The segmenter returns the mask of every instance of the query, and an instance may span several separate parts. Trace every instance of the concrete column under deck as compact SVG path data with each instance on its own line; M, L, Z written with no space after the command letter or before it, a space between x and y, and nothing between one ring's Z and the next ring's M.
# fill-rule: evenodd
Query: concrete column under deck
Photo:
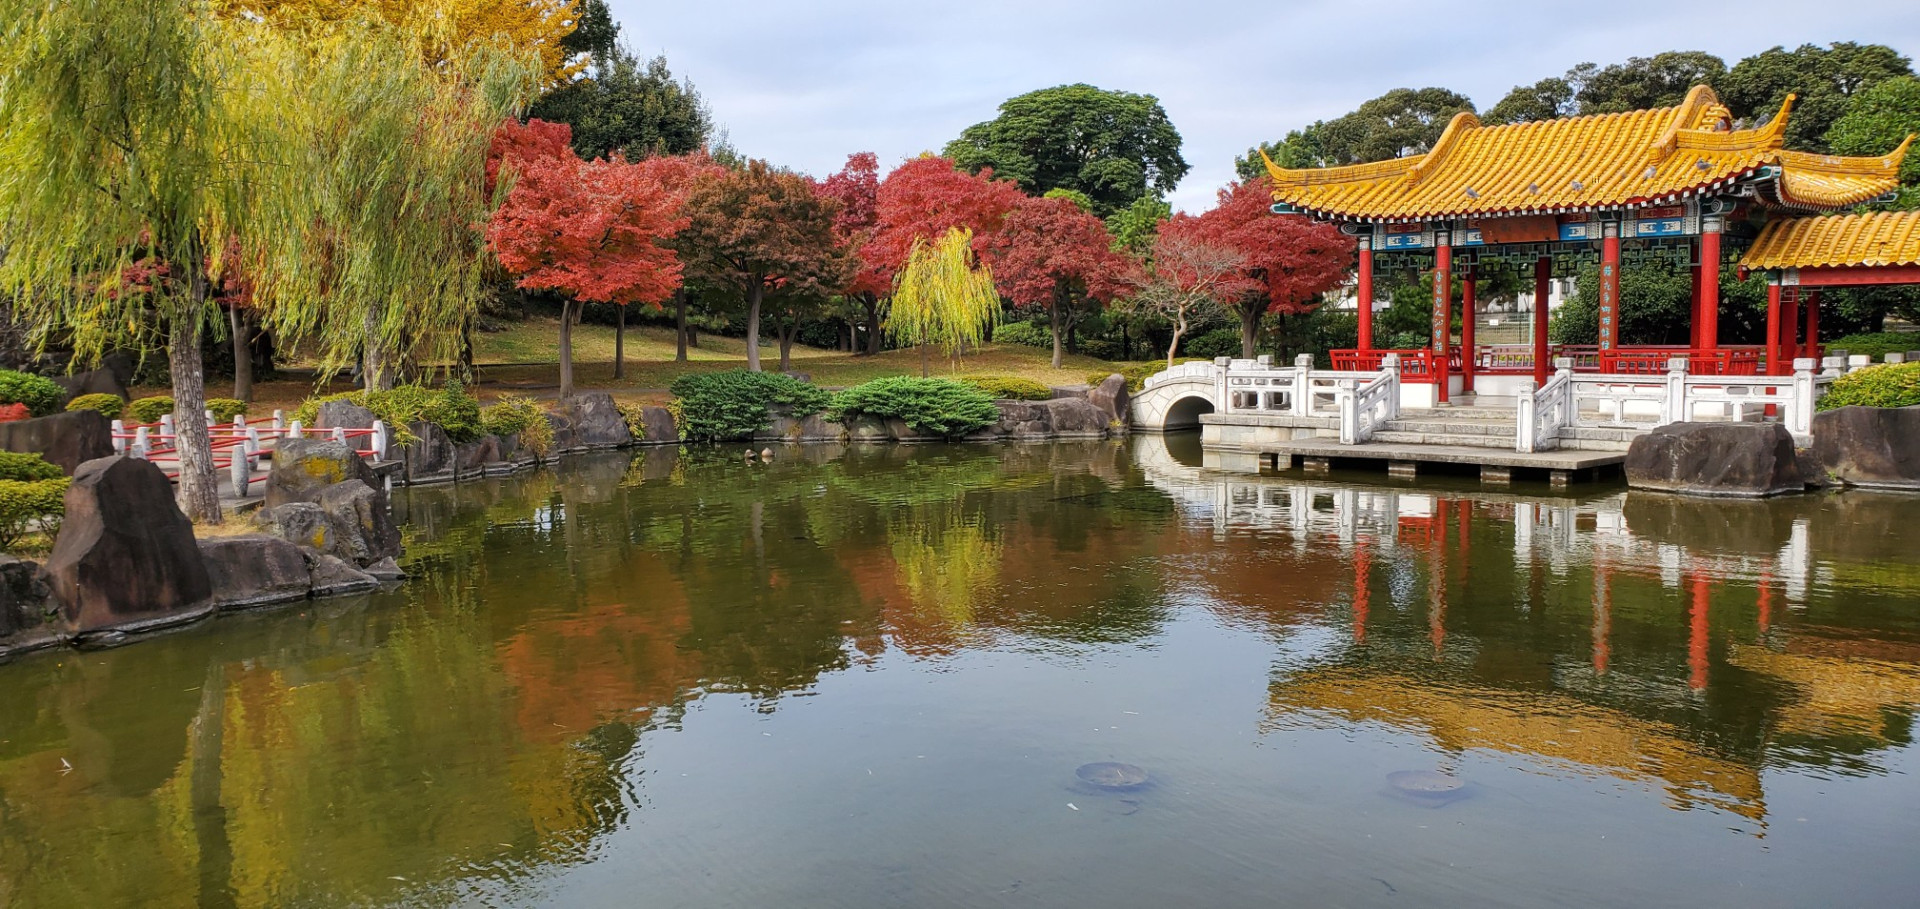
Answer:
M1480 468L1481 481L1484 485L1497 486L1510 486L1512 482L1512 468L1506 466L1484 465Z
M1415 479L1418 475L1418 463L1411 461L1388 461L1388 473L1390 477L1398 479Z

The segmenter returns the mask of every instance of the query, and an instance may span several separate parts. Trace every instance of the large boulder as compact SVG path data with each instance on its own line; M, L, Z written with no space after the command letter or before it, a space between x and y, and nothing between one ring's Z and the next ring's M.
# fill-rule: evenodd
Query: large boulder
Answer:
M206 563L215 601L222 609L237 609L305 599L311 590L312 580L300 548L287 540L260 534L200 540L199 546Z
M1773 423L1683 423L1664 425L1634 440L1623 464L1630 487L1699 496L1757 498L1802 491L1804 486L1791 435L1783 426Z
M91 460L80 466L65 497L66 518L46 567L62 610L61 619L67 631L80 636L161 626L198 618L213 610L211 581L191 523L175 504L172 484L155 464L122 456Z
M459 474L464 477L484 474L486 465L503 460L500 437L492 435L484 435L470 442L456 443L453 447L453 459Z
M452 479L457 461L455 446L442 428L433 423L420 422L409 425L409 430L415 439L400 449L406 479L411 484L422 484Z
M315 428L330 429L334 428L357 429L367 429L372 427L377 417L370 409L346 400L335 400L321 403L318 407L314 423Z
M316 502L321 489L349 480L360 480L371 486L378 482L373 470L347 445L330 440L308 439L281 440L274 454L272 468L267 480L263 507L270 508L292 502Z
M264 533L289 542L299 547L346 558L352 555L347 533L325 509L313 502L289 502L269 508L262 508L254 516L255 523Z
M1096 438L1105 437L1115 417L1086 399L1078 398L1066 398L1045 401L1053 436L1057 438Z
M837 441L846 435L846 428L839 423L827 420L823 414L816 413L797 418L776 407L770 415L771 427L754 434L753 440L757 442L800 442Z
M52 379L66 390L69 399L90 394L112 394L124 399L129 399L126 383L120 379L114 370L109 368L100 368L62 376L56 376Z
M642 437L637 441L651 445L680 443L678 428L672 411L660 406L647 406L642 408Z
M111 421L96 411L83 410L0 424L0 450L41 454L47 460L72 475L85 462L114 455Z
M892 440L892 435L885 421L873 417L861 416L850 416L845 423L846 434L849 441L862 442L884 442Z
M1025 440L1049 438L1053 435L1052 413L1049 407L1050 402L1008 401L998 401L995 406L1000 410L1001 418L994 431L999 436Z
M386 492L359 480L349 480L320 490L317 504L342 532L352 562L364 566L389 558L397 558L401 553L401 536L392 515Z
M1109 376L1087 393L1087 400L1109 416L1109 421L1124 427L1130 422L1130 395L1125 377L1116 373Z
M59 612L52 588L50 576L39 563L0 554L0 655L36 649L58 643L61 638L58 622Z
M1920 490L1920 407L1888 408L1850 406L1816 414L1813 421L1812 459L1835 481L1853 486L1910 490Z
M369 591L378 587L380 583L379 579L347 562L331 555L309 551L304 551L310 582L312 596L316 598Z
M611 395L603 392L593 392L560 399L554 414L559 418L555 428L554 447L556 451L571 451L632 445L634 438Z

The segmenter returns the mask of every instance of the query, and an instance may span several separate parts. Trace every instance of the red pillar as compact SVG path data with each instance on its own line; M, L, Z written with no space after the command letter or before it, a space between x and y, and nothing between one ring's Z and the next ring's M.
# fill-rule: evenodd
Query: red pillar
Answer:
M1777 374L1786 375L1791 373L1791 361L1798 355L1799 345L1797 341L1797 333L1800 327L1800 308L1803 302L1801 291L1796 287L1783 289L1781 322L1780 329L1782 333L1780 345L1783 353Z
M1364 541L1356 543L1354 569L1355 573L1353 601L1353 627L1354 643L1361 644L1365 643L1367 625L1370 608L1370 565L1371 557Z
M1550 258L1543 255L1536 262L1534 289L1533 340L1534 382L1537 388L1547 383L1551 368L1548 338L1548 298L1550 290L1551 268Z
M1603 223L1602 258L1599 279L1598 317L1599 321L1599 346L1602 351L1611 351L1619 346L1618 320L1621 248L1618 222Z
M1703 218L1703 234L1700 239L1700 277L1697 283L1699 290L1700 336L1695 347L1703 349L1719 349L1720 276L1721 256L1721 222L1716 218Z
M1805 321L1806 351L1803 355L1810 358L1815 358L1819 356L1819 317L1820 291L1816 289L1809 292L1810 296L1806 303Z
M1782 288L1777 278L1768 284L1768 306L1767 327L1765 336L1767 340L1766 357L1766 374L1773 375L1786 374L1780 367L1783 354L1781 342Z
M1429 553L1430 575L1430 602L1429 619L1430 637L1436 662L1443 656L1446 635L1445 622L1445 602L1446 538L1450 515L1449 500L1438 499L1430 526Z
M1463 380L1463 394L1475 394L1474 386L1477 352L1475 341L1477 265L1469 268L1463 287L1462 309L1463 317L1463 338L1462 342L1463 364L1462 370Z
M1694 246L1696 261L1691 268L1690 307L1690 337L1689 348L1698 349L1703 347L1702 338L1705 319L1701 308L1702 294L1702 267L1698 258L1701 247L1700 241L1696 240Z
M1595 582L1594 603L1594 616L1591 635L1592 643L1591 662L1597 675L1606 675L1610 663L1611 601L1610 582L1606 562L1596 554L1593 565Z
M1690 616L1689 653L1690 687L1696 690L1704 690L1708 685L1710 629L1709 620L1709 584L1705 578L1696 576L1693 582L1693 601Z
M1436 263L1433 278L1432 339L1433 372L1436 383L1437 402L1445 404L1450 401L1450 371L1449 367L1450 343L1452 261L1450 234L1444 230L1436 233Z
M1358 325L1358 346L1361 351L1373 350L1373 251L1370 237L1363 236L1358 239L1358 260L1356 294Z

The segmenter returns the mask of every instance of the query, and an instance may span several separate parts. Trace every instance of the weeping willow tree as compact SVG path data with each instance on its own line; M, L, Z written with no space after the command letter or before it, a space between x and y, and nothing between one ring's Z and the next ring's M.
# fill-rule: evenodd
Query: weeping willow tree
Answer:
M971 231L956 227L937 243L916 239L905 268L899 273L894 286L887 328L899 344L918 346L921 350L923 378L929 374L929 349L937 347L956 363L964 348L985 343L1000 315L1000 300L989 269L976 261L971 245Z
M464 330L477 310L487 259L479 230L494 207L485 162L496 125L523 106L537 83L539 70L532 55L479 43L431 68L421 64L423 44L440 39L377 22L350 20L290 30L243 23L247 90L242 100L254 147L272 151L256 158L247 240L254 296L263 306L265 324L290 341L313 340L325 375L336 373L360 359L368 388L391 387L403 361L452 362L459 360Z
M211 314L210 287L226 237L241 226L245 144L223 106L233 64L212 50L211 25L190 0L0 0L0 285L41 350L54 337L71 343L79 360L95 359L110 346L126 343L167 352L176 403L181 507L194 520L218 522L220 514L206 420L201 334Z

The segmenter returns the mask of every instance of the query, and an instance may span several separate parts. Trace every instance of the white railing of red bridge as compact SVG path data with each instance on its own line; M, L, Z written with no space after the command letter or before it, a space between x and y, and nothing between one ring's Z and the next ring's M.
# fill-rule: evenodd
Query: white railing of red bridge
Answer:
M206 413L214 468L228 470L236 496L247 497L255 470L271 453L265 449L268 443L297 438L331 439L347 446L359 456L376 461L386 460L391 447L391 432L383 421L376 420L370 428L305 428L299 420L286 421L283 412L276 410L271 419L247 420L242 414L229 423L218 422L210 411ZM151 461L167 455L178 461L177 438L172 414L166 414L157 423L128 425L119 420L112 421L112 442L116 453ZM165 471L170 479L178 480L178 470Z

